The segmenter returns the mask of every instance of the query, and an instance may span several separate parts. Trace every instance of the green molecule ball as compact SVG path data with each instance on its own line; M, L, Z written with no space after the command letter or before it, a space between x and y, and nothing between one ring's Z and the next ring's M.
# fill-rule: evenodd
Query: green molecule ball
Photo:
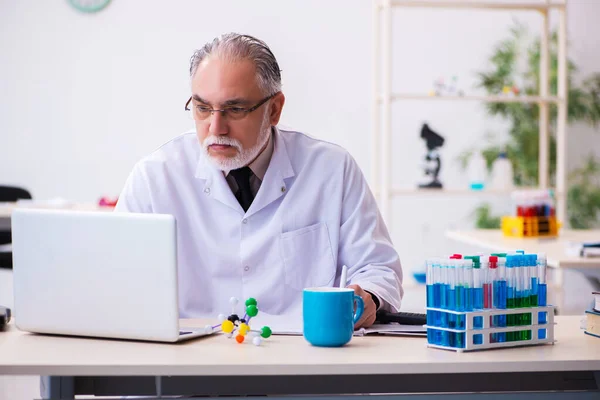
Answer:
M255 298L248 298L245 303L246 306L252 306L250 305L257 306L257 302Z
M246 311L247 315L251 317L255 317L258 313L258 309L256 305L250 305L246 307Z
M264 326L261 330L261 336L266 339L270 337L272 333L271 329L267 326Z

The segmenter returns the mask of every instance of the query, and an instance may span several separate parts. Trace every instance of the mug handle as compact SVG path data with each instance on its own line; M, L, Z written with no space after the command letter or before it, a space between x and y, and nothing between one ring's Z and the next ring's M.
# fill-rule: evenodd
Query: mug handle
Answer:
M354 300L356 303L356 311L354 314L354 324L356 324L360 319L361 318L364 311L364 303L363 299L359 296L355 294L354 296Z

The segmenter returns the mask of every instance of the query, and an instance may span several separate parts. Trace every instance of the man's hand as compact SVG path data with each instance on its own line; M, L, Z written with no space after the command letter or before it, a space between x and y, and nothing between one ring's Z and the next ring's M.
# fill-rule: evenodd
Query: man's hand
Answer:
M358 285L353 284L348 286L348 288L352 288L354 290L355 294L361 297L364 303L364 311L360 319L355 325L355 329L363 327L367 328L371 326L375 322L376 316L376 305L370 293L369 293L364 290Z

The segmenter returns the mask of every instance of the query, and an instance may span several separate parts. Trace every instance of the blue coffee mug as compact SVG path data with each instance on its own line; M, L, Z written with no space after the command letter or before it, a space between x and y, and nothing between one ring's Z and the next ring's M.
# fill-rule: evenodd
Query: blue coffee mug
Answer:
M352 338L354 331L354 326L362 316L364 309L364 303L361 297L354 294L354 290L345 288L325 287L309 288L303 290L303 333L306 340L314 346L337 347L347 344ZM356 301L356 313L353 309Z

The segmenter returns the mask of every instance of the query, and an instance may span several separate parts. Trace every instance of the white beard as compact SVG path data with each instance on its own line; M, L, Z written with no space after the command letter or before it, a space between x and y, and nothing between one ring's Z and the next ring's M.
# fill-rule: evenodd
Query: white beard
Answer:
M202 148L209 161L219 169L223 171L228 171L240 168L246 166L256 158L267 144L271 131L271 125L268 117L268 113L265 112L265 116L255 145L247 149L243 149L241 143L237 140L226 136L214 135L208 136L202 143ZM209 152L209 146L214 144L227 145L237 148L237 154L233 157L218 158L212 156Z

